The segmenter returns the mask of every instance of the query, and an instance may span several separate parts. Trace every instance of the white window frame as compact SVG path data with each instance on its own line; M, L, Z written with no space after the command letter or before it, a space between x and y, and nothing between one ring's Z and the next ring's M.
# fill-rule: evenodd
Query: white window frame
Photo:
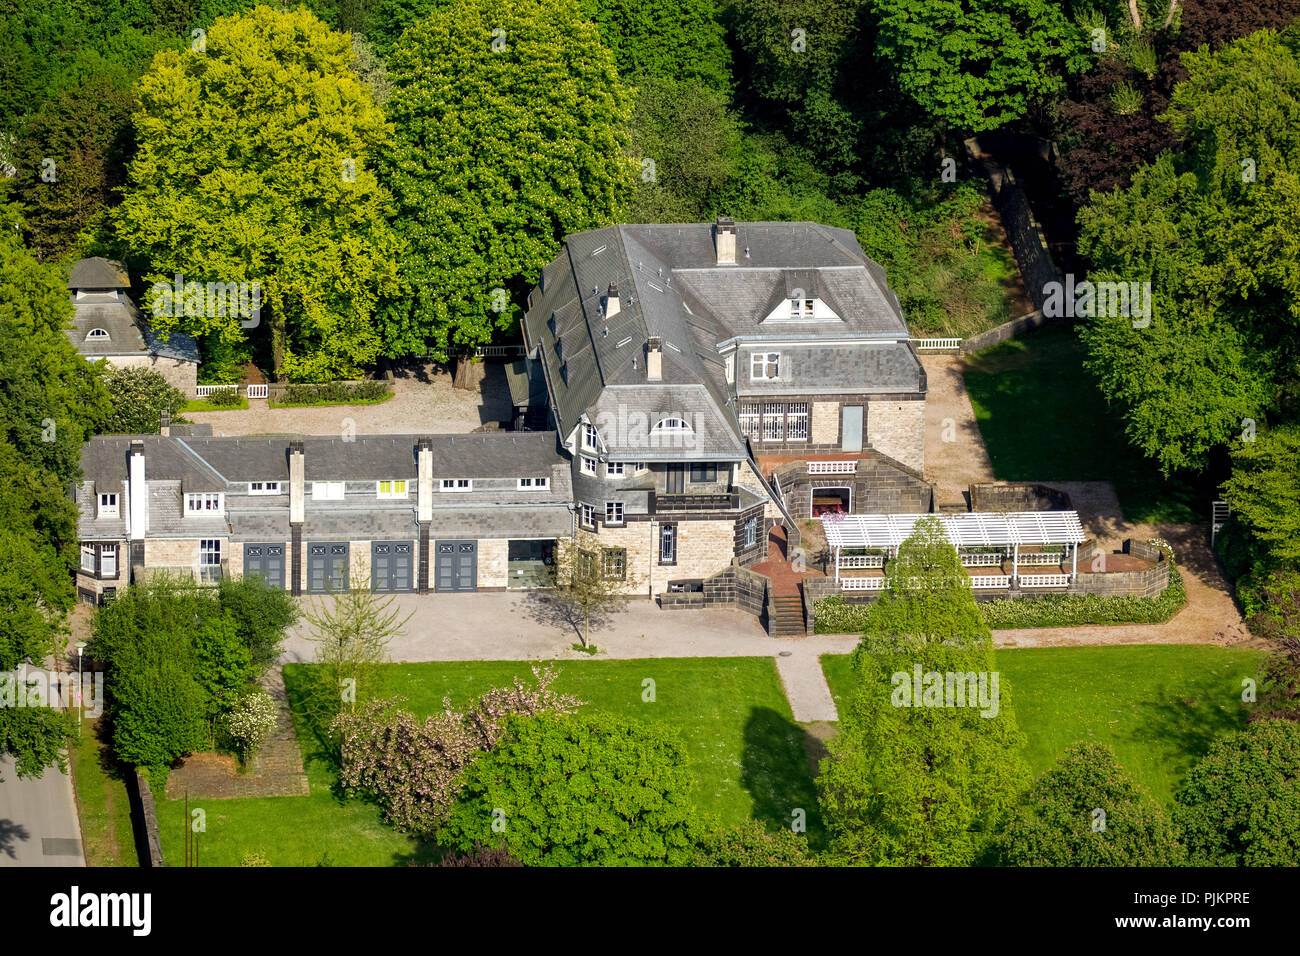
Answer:
M545 477L524 477L517 479L517 489L528 491L543 491L549 489L549 478Z
M761 403L741 403L738 418L742 431L746 436L755 441L760 441L762 436L761 425Z
M220 515L224 514L224 493L185 493L185 516Z
M219 581L223 549L222 548L222 539L200 539L198 565L200 582L209 583L204 573L205 568L218 568L218 574L210 576Z
M97 566L97 559L95 545L81 544L81 571L87 573L95 573Z
M344 500L346 492L346 483L342 481L312 481L312 500L317 501L337 501Z
M649 470L649 465L645 462L635 462L634 469L637 474L643 473Z
M744 548L756 546L758 537L757 532L758 519L755 515L747 518L743 526L744 542Z
M100 328L93 328L86 334L86 341L109 341L112 339L106 329Z
M376 497L380 499L407 499L407 479L376 480ZM385 485L390 486L388 490L383 489Z
M440 492L457 493L471 492L473 489L473 480L462 478L445 478L440 481Z
M755 352L750 355L751 361L750 377L751 381L774 380L779 378L780 370L780 352ZM767 374L770 366L771 374Z
M606 501L605 510L605 524L608 526L621 526L625 524L625 510L624 503L620 501Z
M601 447L599 440L599 435L598 431L594 425L589 423L585 423L581 426L582 430L582 448L586 450L599 451Z
M118 517L120 514L118 493L99 493L97 515L100 518L111 517Z
M282 493L281 488L281 482L277 481L256 481L249 483L249 494L254 496L271 495L278 495Z
M786 425L786 441L807 441L809 437L809 403L787 403L785 411Z
M101 577L109 577L116 578L118 574L118 545L114 543L108 543L99 546L99 573ZM111 573L107 566L111 560Z
M597 473L596 459L584 455L580 457L580 469L583 474L595 476Z
M621 478L626 476L626 463L621 461L606 461L606 478Z
M581 527L588 529L594 529L596 523L594 506L584 503L579 503L579 523Z

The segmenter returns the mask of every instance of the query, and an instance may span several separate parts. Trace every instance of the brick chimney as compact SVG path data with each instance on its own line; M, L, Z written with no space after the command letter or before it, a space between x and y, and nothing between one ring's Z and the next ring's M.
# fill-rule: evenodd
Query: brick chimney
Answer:
M736 223L732 217L719 216L715 222L714 233L716 252L716 261L719 265L736 263Z
M662 354L661 339L657 337L649 337L647 344L646 375L647 381L660 381L662 377Z
M618 315L621 310L621 304L618 290L615 283L611 283L608 288L605 304L604 316L606 320Z

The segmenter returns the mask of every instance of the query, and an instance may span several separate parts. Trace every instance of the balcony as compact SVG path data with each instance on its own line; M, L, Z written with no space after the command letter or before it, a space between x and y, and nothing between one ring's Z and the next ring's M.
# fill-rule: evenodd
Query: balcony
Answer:
M650 492L648 498L648 509L650 514L671 514L678 513L734 511L740 508L740 494L733 490L723 493L693 493L671 494Z

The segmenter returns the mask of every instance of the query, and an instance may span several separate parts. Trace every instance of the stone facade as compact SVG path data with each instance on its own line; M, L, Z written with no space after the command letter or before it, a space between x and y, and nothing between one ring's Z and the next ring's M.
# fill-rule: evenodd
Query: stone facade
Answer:
M786 507L794 518L799 520L811 518L811 496L814 488L849 488L851 493L851 509L853 513L930 513L934 496L933 488L920 477L877 455L858 459L855 473L840 475L809 475L806 461L790 462L775 471L785 497Z
M497 590L507 588L509 584L508 565L509 543L508 539L480 539L477 544L478 590Z
M869 401L866 416L867 443L871 447L919 473L924 471L925 400L903 401L887 399Z
M998 482L994 483L977 483L969 486L971 511L1000 512L1066 510L1072 510L1071 499L1067 493L1043 484L1031 483Z
M146 368L160 373L167 382L182 392L186 398L194 398L196 394L198 363L172 358L145 354L136 356L114 356L108 359L109 364L116 367Z
M597 530L578 529L575 539L578 548L597 552L609 548L625 548L628 577L626 593L651 596L668 591L670 581L702 580L715 574L730 563L735 553L738 520L726 517L693 519L658 516L650 520L630 521L624 526L601 525ZM660 529L665 522L677 527L677 551L675 564L662 564L659 560Z
M768 600L768 579L737 564L733 565L704 580L700 590L687 592L668 592L657 595L658 602L663 609L677 609L711 607L732 607L752 614L763 623Z
M840 425L839 419L840 413L840 406L838 402L813 402L811 410L810 439L813 444L824 445L838 445Z

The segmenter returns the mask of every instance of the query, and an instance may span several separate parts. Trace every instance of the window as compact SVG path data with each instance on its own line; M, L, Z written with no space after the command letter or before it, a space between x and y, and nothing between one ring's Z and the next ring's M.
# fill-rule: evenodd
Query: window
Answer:
M639 474L645 472L649 469L647 463L643 462L637 462L634 466L635 472Z
M677 543L676 524L663 524L660 528L660 551L659 564L664 565L672 565L676 563Z
M806 441L808 437L808 403L791 403L786 406L786 441Z
M595 476L597 472L595 459L584 456L580 456L580 467L583 474Z
M442 479L440 485L440 491L445 492L467 492L472 491L472 479Z
M281 493L281 483L277 481L273 482L250 482L249 489L250 495L277 495Z
M757 516L752 516L745 520L743 527L743 540L745 548L753 547L757 542L757 530L758 520Z
M379 480L376 484L376 492L378 498L405 498L407 495L407 482L404 480Z
M185 497L185 514L190 515L219 515L224 511L223 504L223 495L218 493L187 493Z
M345 483L341 481L312 481L312 500L343 500L345 496Z
M760 405L752 404L742 404L740 408L739 419L742 431L749 439L758 440L760 436L760 424L761 420Z
M596 557L591 551L579 550L576 555L575 566L575 576L581 580L589 580L594 578L596 574Z
M598 432L594 425L588 424L582 425L582 444L584 449L591 450L598 450L600 449Z
M624 503L617 501L606 501L605 523L608 525L620 525L624 524Z
M535 478L519 478L517 486L519 490L546 490L549 486L549 479L545 477L539 477Z
M607 579L623 580L626 575L626 549L618 548L608 548L601 551L603 577Z
M588 504L579 504L579 519L582 527L590 529L595 527L595 510L593 506Z
M105 544L100 546L100 577L114 578L118 575L117 554L117 544Z
M762 431L762 440L767 441L783 441L785 432L784 427L784 403L764 403L763 408Z
M621 462L606 462L606 477L623 477L625 474L625 463Z
M653 430L674 431L691 431L690 426L682 419L673 417L669 417L662 420L655 425Z
M779 375L779 353L773 352L756 352L751 354L751 380L776 379Z
M199 563L200 583L215 583L220 580L221 548L221 539L200 539Z
M81 545L81 570L88 573L95 573L96 567L96 560L95 549L93 545Z
M118 495L115 493L100 493L98 497L98 517L115 517L119 515Z
M814 312L814 299L800 299L796 298L790 300L790 318L795 319L812 317Z
M690 463L690 481L694 483L713 482L717 481L717 467L716 463Z
M106 341L110 339L109 333L103 328L90 329L86 337L86 341Z

